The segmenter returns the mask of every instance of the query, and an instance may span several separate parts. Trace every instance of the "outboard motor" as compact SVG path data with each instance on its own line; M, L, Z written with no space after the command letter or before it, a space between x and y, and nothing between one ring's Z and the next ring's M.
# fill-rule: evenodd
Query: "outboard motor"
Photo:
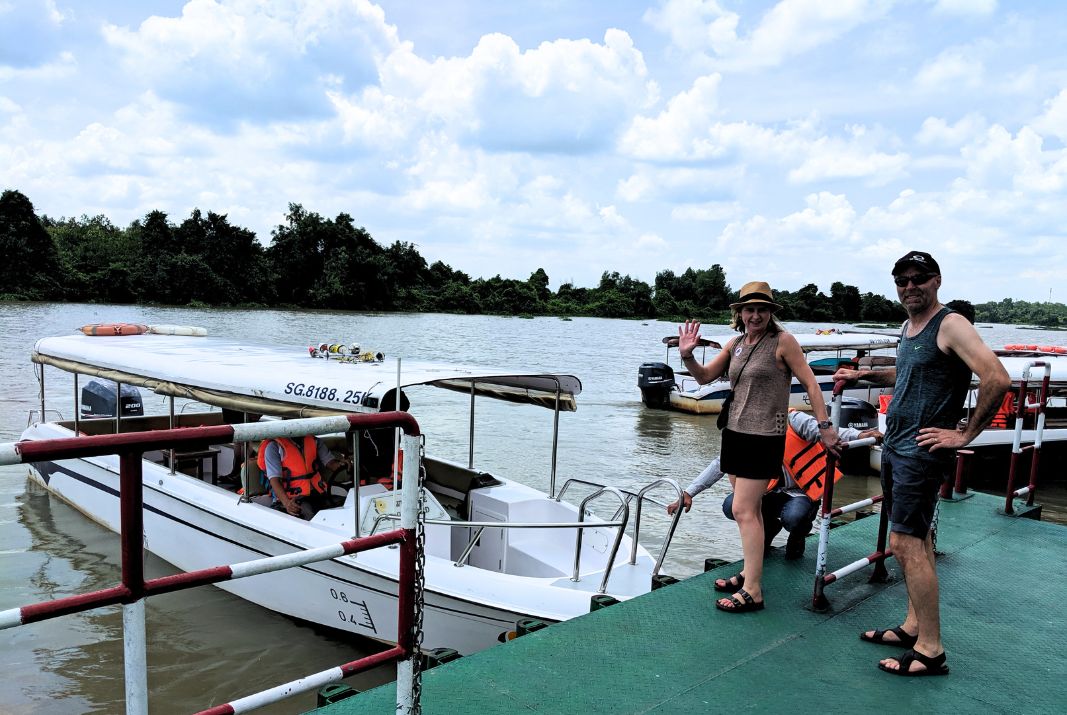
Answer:
M639 369L638 385L642 394L642 400L647 407L659 409L666 409L670 407L670 394L675 388L674 370L668 365L661 362L649 362L641 365Z
M83 386L81 392L81 406L80 415L82 419L103 418L114 418L116 414L116 383L110 380L102 379L93 379ZM122 383L120 398L123 417L143 416L143 405L139 390L134 386Z
M878 429L878 411L875 406L861 399L848 397L842 397L840 426L853 428L860 431ZM842 454L840 464L842 471L849 474L863 474L870 471L870 467L868 449L845 450ZM829 408L832 420L833 404Z

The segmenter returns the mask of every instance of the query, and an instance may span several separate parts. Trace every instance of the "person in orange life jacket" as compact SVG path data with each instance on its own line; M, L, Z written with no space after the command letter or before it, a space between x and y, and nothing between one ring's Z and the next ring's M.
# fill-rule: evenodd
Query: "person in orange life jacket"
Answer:
M260 445L259 454L260 466L269 482L273 497L273 506L290 514L308 520L328 503L329 489L327 480L323 478L322 473L331 474L345 467L345 463L335 457L320 439L312 435L294 439L282 438L266 440Z
M769 548L772 540L784 528L789 533L785 556L788 560L802 558L805 547L805 537L811 530L814 519L817 514L817 504L794 481L783 465L782 477L769 492L764 495L761 507L765 533L765 551ZM724 475L719 466L719 460L717 456L700 475L683 491L681 500L683 509L688 512L692 505L693 497L719 481ZM789 414L789 428L805 441L814 444L818 442L820 434L816 419L808 413L792 410ZM882 434L876 430L861 431L846 427L838 427L838 433L842 441L850 441L872 437L880 440ZM721 591L735 590L743 584L743 574L716 581L716 588ZM732 510L733 496L732 491L724 500L722 506L724 515L730 520L734 519ZM680 504L675 502L667 506L667 514L672 515Z

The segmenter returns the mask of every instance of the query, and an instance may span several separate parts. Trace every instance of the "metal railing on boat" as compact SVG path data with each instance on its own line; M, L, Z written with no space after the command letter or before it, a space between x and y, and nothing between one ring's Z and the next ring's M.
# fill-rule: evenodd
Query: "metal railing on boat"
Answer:
M422 594L422 545L418 493L422 489L420 459L405 459L399 529L317 548L146 580L144 576L144 538L142 458L145 451L178 447L190 448L226 442L244 442L307 434L324 434L364 428L392 427L404 430L403 442L408 454L421 455L420 429L413 416L403 412L380 413L90 436L0 444L0 466L113 454L119 454L121 584L106 589L0 611L0 630L111 605L122 604L126 711L130 715L148 713L145 601L147 597L291 568L399 543L397 646L203 711L201 715L218 715L246 712L386 663L397 662L397 713L410 714L421 712L418 646L421 640Z
M553 500L559 502L572 483L596 487L597 491L585 498L578 508L579 522L495 522L425 519L424 524L476 529L453 565L457 567L465 566L472 551L479 541L486 528L517 529L577 529L572 581L580 581L580 556L583 530L591 528L619 528L598 593L604 594L613 569L617 551L629 519L629 501L637 499L637 509L629 565L635 565L640 531L641 504L646 500L665 507L664 503L647 496L648 491L663 484L672 487L681 499L681 488L674 479L659 479L647 485L637 492L580 479L568 479ZM585 522L587 502L603 493L615 493L620 501L620 506L610 521ZM683 510L676 510L652 573L653 578L658 577ZM398 520L396 515L382 513L375 518L370 533L375 534L382 522Z

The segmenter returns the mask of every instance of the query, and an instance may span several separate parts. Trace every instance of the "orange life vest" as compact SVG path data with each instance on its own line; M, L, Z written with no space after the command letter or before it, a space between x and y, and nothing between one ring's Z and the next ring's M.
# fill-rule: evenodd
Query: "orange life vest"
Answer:
M315 437L311 435L304 435L301 446L289 438L280 438L264 440L260 445L257 457L257 465L266 474L266 448L270 442L277 442L282 451L282 473L281 477L286 492L292 497L307 496L313 493L324 493L327 487L317 470L317 455L318 449Z
M1010 418L1015 415L1015 394L1012 390L1005 394L1001 404L990 423L989 427L996 429L1007 429L1008 427Z
M820 442L808 442L795 433L790 424L787 430L783 465L794 482L814 501L819 501L822 497L825 488L826 464L826 451ZM834 483L841 478L841 471L835 467L834 474Z

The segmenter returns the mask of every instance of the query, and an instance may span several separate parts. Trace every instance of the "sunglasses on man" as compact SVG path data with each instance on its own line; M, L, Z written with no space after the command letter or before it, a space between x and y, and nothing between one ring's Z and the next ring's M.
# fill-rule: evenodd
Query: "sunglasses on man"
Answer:
M904 276L896 276L893 280L897 287L906 287L910 281L914 286L920 286L926 283L938 274L935 273L917 273L919 274Z

